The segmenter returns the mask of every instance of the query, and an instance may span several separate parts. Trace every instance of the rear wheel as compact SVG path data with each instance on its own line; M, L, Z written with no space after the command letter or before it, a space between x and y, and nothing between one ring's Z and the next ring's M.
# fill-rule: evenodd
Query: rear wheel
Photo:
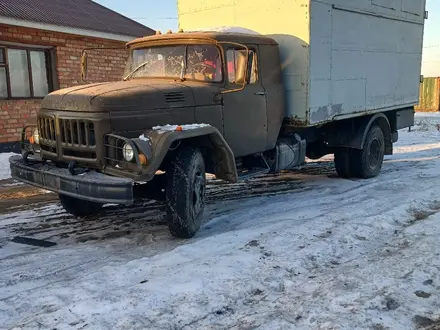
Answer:
M60 194L59 197L61 204L65 210L67 212L75 216L82 217L95 214L99 212L104 204L83 200L65 195Z
M349 148L341 148L335 152L335 167L337 172L340 177L347 178L354 177L368 179L376 176L380 173L384 159L385 149L385 143L383 131L379 126L373 125L368 132L365 141L363 148L361 150Z
M181 238L190 238L194 236L200 228L205 205L205 194L206 188L205 169L205 165L203 157L200 151L194 148L184 148L179 151L169 171L166 192L166 201L168 220L168 224L170 232L174 237Z
M368 133L362 150L355 150L356 154L354 158L354 166L356 170L358 177L366 179L370 178L375 177L380 173L382 166L384 158L385 150L385 141L383 132L381 128L377 125L373 125L370 129Z

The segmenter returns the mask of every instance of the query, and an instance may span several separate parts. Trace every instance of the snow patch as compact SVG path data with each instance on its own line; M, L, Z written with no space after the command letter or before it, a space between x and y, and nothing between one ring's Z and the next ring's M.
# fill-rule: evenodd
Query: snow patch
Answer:
M2 180L7 179L11 177L9 161L9 159L11 156L18 155L15 153L0 153L0 180Z
M169 132L176 131L177 127L181 127L183 131L184 130L190 130L211 126L208 124L197 124L177 125L172 125L166 124L168 125L160 126L154 126L152 129L156 131L163 132Z
M440 117L439 113L416 113L415 116L414 125L411 129L411 131L420 131L427 132L440 131Z
M149 140L150 139L143 134L139 136L139 139L145 142L148 142Z

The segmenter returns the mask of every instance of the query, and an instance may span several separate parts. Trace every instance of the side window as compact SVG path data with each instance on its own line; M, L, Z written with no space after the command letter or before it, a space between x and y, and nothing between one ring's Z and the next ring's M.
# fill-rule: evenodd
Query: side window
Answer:
M239 49L234 49L232 48L227 50L227 60L228 80L229 82L238 84L242 84L244 79L244 73L243 66L245 65L246 57L246 51ZM256 83L258 79L257 58L256 51L250 50L253 56L253 61L252 65L251 72L250 84Z

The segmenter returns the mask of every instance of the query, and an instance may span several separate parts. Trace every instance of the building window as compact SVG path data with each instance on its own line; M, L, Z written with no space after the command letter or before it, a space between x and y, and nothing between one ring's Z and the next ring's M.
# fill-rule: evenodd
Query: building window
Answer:
M48 50L31 48L20 48L18 47L0 46L0 98L6 99L13 98L42 98L54 89L51 82L50 59L50 53Z
M238 84L242 84L244 77L242 76L244 72L239 72L238 70L243 71L243 66L245 63L246 55L246 51L242 50L234 49L227 49L227 60L228 78L229 82ZM253 61L251 71L250 83L257 83L257 62L256 53L252 50L249 51L253 56ZM241 69L240 66L240 62L242 62Z

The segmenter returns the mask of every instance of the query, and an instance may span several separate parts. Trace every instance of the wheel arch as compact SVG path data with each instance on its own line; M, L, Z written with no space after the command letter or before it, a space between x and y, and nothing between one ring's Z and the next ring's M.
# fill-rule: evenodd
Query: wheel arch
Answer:
M390 122L386 115L383 113L379 113L372 116L368 116L340 122L332 129L332 133L328 135L328 147L333 148L337 148L346 147L360 150L364 146L367 135L371 127L376 124L380 127L384 135L385 147L385 155L391 155L393 152L393 139Z
M373 125L378 125L381 129L384 136L385 148L385 155L392 155L393 151L393 145L392 138L391 127L390 123L388 119L384 114L380 113L381 114L377 114L371 118L367 126L364 130L362 139L361 143L361 147L363 147L364 146L367 135L370 129Z
M208 168L213 171L217 178L231 182L238 182L238 177L234 155L226 141L217 129L211 126L205 126L189 130L160 132L156 130L149 130L144 133L142 138L137 139L133 139L140 151L148 151L151 155L151 161L142 171L147 175L154 175L156 171L166 166L177 150L182 147L187 146L200 148Z

